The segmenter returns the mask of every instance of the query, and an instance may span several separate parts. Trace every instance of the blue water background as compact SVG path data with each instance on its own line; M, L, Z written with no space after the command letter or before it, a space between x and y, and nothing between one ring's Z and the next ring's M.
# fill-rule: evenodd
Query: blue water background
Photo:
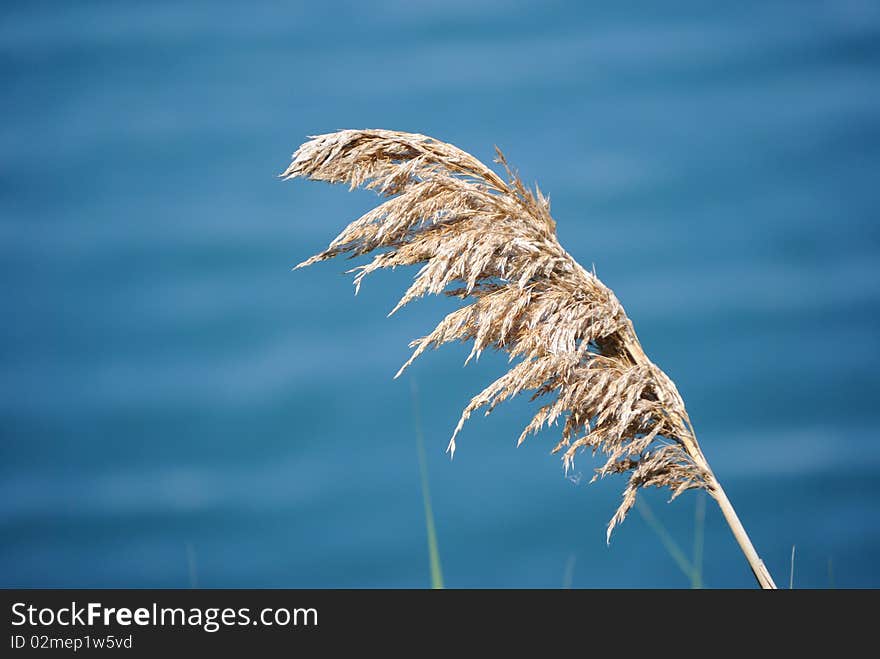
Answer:
M380 273L355 298L342 261L292 273L289 267L320 249L349 221L376 203L374 195L316 183L281 183L276 177L305 136L350 127L381 127L432 134L489 160L497 143L524 177L550 194L562 244L617 292L652 358L676 380L708 456L777 581L788 585L792 545L796 545L795 587L880 587L880 377L880 8L875 2L606 3L446 1L440 3L4 2L0 11L0 300L0 586L270 587L425 587L429 576L413 416L413 391L421 407L442 564L447 586L483 587L687 587L690 583L637 511L605 546L604 529L624 487L620 478L587 485L596 462L582 455L571 478L564 478L552 431L513 448L532 406L519 400L465 426L454 462L443 453L462 406L506 367L497 354L462 369L467 349L457 345L425 356L404 379L392 380L411 339L425 334L455 304L431 298L385 319L413 272ZM710 504L705 521L704 580L709 587L749 587L754 582L718 510ZM645 499L687 555L693 550L696 495L690 492L670 505L659 491Z

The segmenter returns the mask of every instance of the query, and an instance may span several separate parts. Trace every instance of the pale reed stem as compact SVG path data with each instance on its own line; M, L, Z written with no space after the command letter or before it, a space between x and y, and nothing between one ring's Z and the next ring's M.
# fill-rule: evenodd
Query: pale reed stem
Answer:
M711 469L697 444L688 442L685 448L697 464L707 472L706 487L708 492L718 504L757 581L761 589L778 589L769 571L758 554L732 504Z
M708 490L710 494L717 502L732 532L747 560L759 585L764 589L778 589L769 571L759 556L737 514L734 508L720 484L713 476Z

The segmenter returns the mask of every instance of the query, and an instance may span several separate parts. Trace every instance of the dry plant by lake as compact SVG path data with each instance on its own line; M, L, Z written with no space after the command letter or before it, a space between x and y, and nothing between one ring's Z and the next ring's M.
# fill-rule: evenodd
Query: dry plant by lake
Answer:
M347 226L324 251L296 266L301 268L339 255L358 256L372 254L372 261L353 269L355 286L376 269L417 264L423 266L393 311L430 292L457 297L469 303L446 316L432 332L410 344L415 350L398 375L424 351L454 341L473 342L469 360L488 348L507 351L514 366L472 399L463 412L448 446L452 454L463 424L473 412L483 409L488 413L501 402L526 391L543 402L518 439L520 443L546 426L562 426L557 448L568 471L580 450L587 449L606 458L594 478L612 474L629 475L621 503L607 526L608 537L633 507L640 487L669 488L674 498L688 489L703 488L718 503L761 588L776 588L772 577L760 559L734 509L703 454L682 398L672 380L646 356L633 326L613 292L573 258L558 242L548 201L537 188L529 191L510 169L499 150L497 159L507 179L459 148L423 135L383 130L346 130L311 138L296 151L283 179L301 177L374 190L387 200Z

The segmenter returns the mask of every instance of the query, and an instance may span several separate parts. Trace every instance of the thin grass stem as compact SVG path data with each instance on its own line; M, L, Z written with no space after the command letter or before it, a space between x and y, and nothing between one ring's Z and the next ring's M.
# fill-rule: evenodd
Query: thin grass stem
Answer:
M411 386L413 415L419 464L420 478L427 537L431 583L432 589L443 589L444 587L437 536L431 499L426 454L422 426L418 387L416 381L412 378Z

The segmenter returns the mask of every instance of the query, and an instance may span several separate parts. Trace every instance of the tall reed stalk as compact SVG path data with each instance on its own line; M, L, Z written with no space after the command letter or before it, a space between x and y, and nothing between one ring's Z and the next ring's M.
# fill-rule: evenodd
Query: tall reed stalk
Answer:
M576 453L584 448L607 458L593 479L610 474L629 474L622 501L607 527L607 538L633 507L640 487L669 487L673 499L687 489L702 488L717 502L761 588L776 588L773 579L759 557L733 507L702 452L681 397L672 380L645 355L632 323L612 291L568 254L558 242L548 200L537 190L530 192L508 166L499 150L496 161L504 167L508 180L459 148L423 135L383 130L345 130L311 138L294 153L291 165L280 176L285 179L300 177L372 189L387 200L347 226L324 251L297 265L298 269L345 253L351 257L373 254L372 261L353 269L356 292L365 276L379 269L414 264L423 265L390 315L411 301L429 293L450 295L471 302L446 316L431 333L410 343L415 352L399 371L398 376L424 351L452 341L473 341L469 360L489 348L508 352L514 367L470 400L454 431L447 450L453 455L461 427L473 412L485 408L487 414L499 403L525 391L545 401L521 434L518 443L546 426L562 424L561 438L553 452L561 452L566 471L572 467Z

